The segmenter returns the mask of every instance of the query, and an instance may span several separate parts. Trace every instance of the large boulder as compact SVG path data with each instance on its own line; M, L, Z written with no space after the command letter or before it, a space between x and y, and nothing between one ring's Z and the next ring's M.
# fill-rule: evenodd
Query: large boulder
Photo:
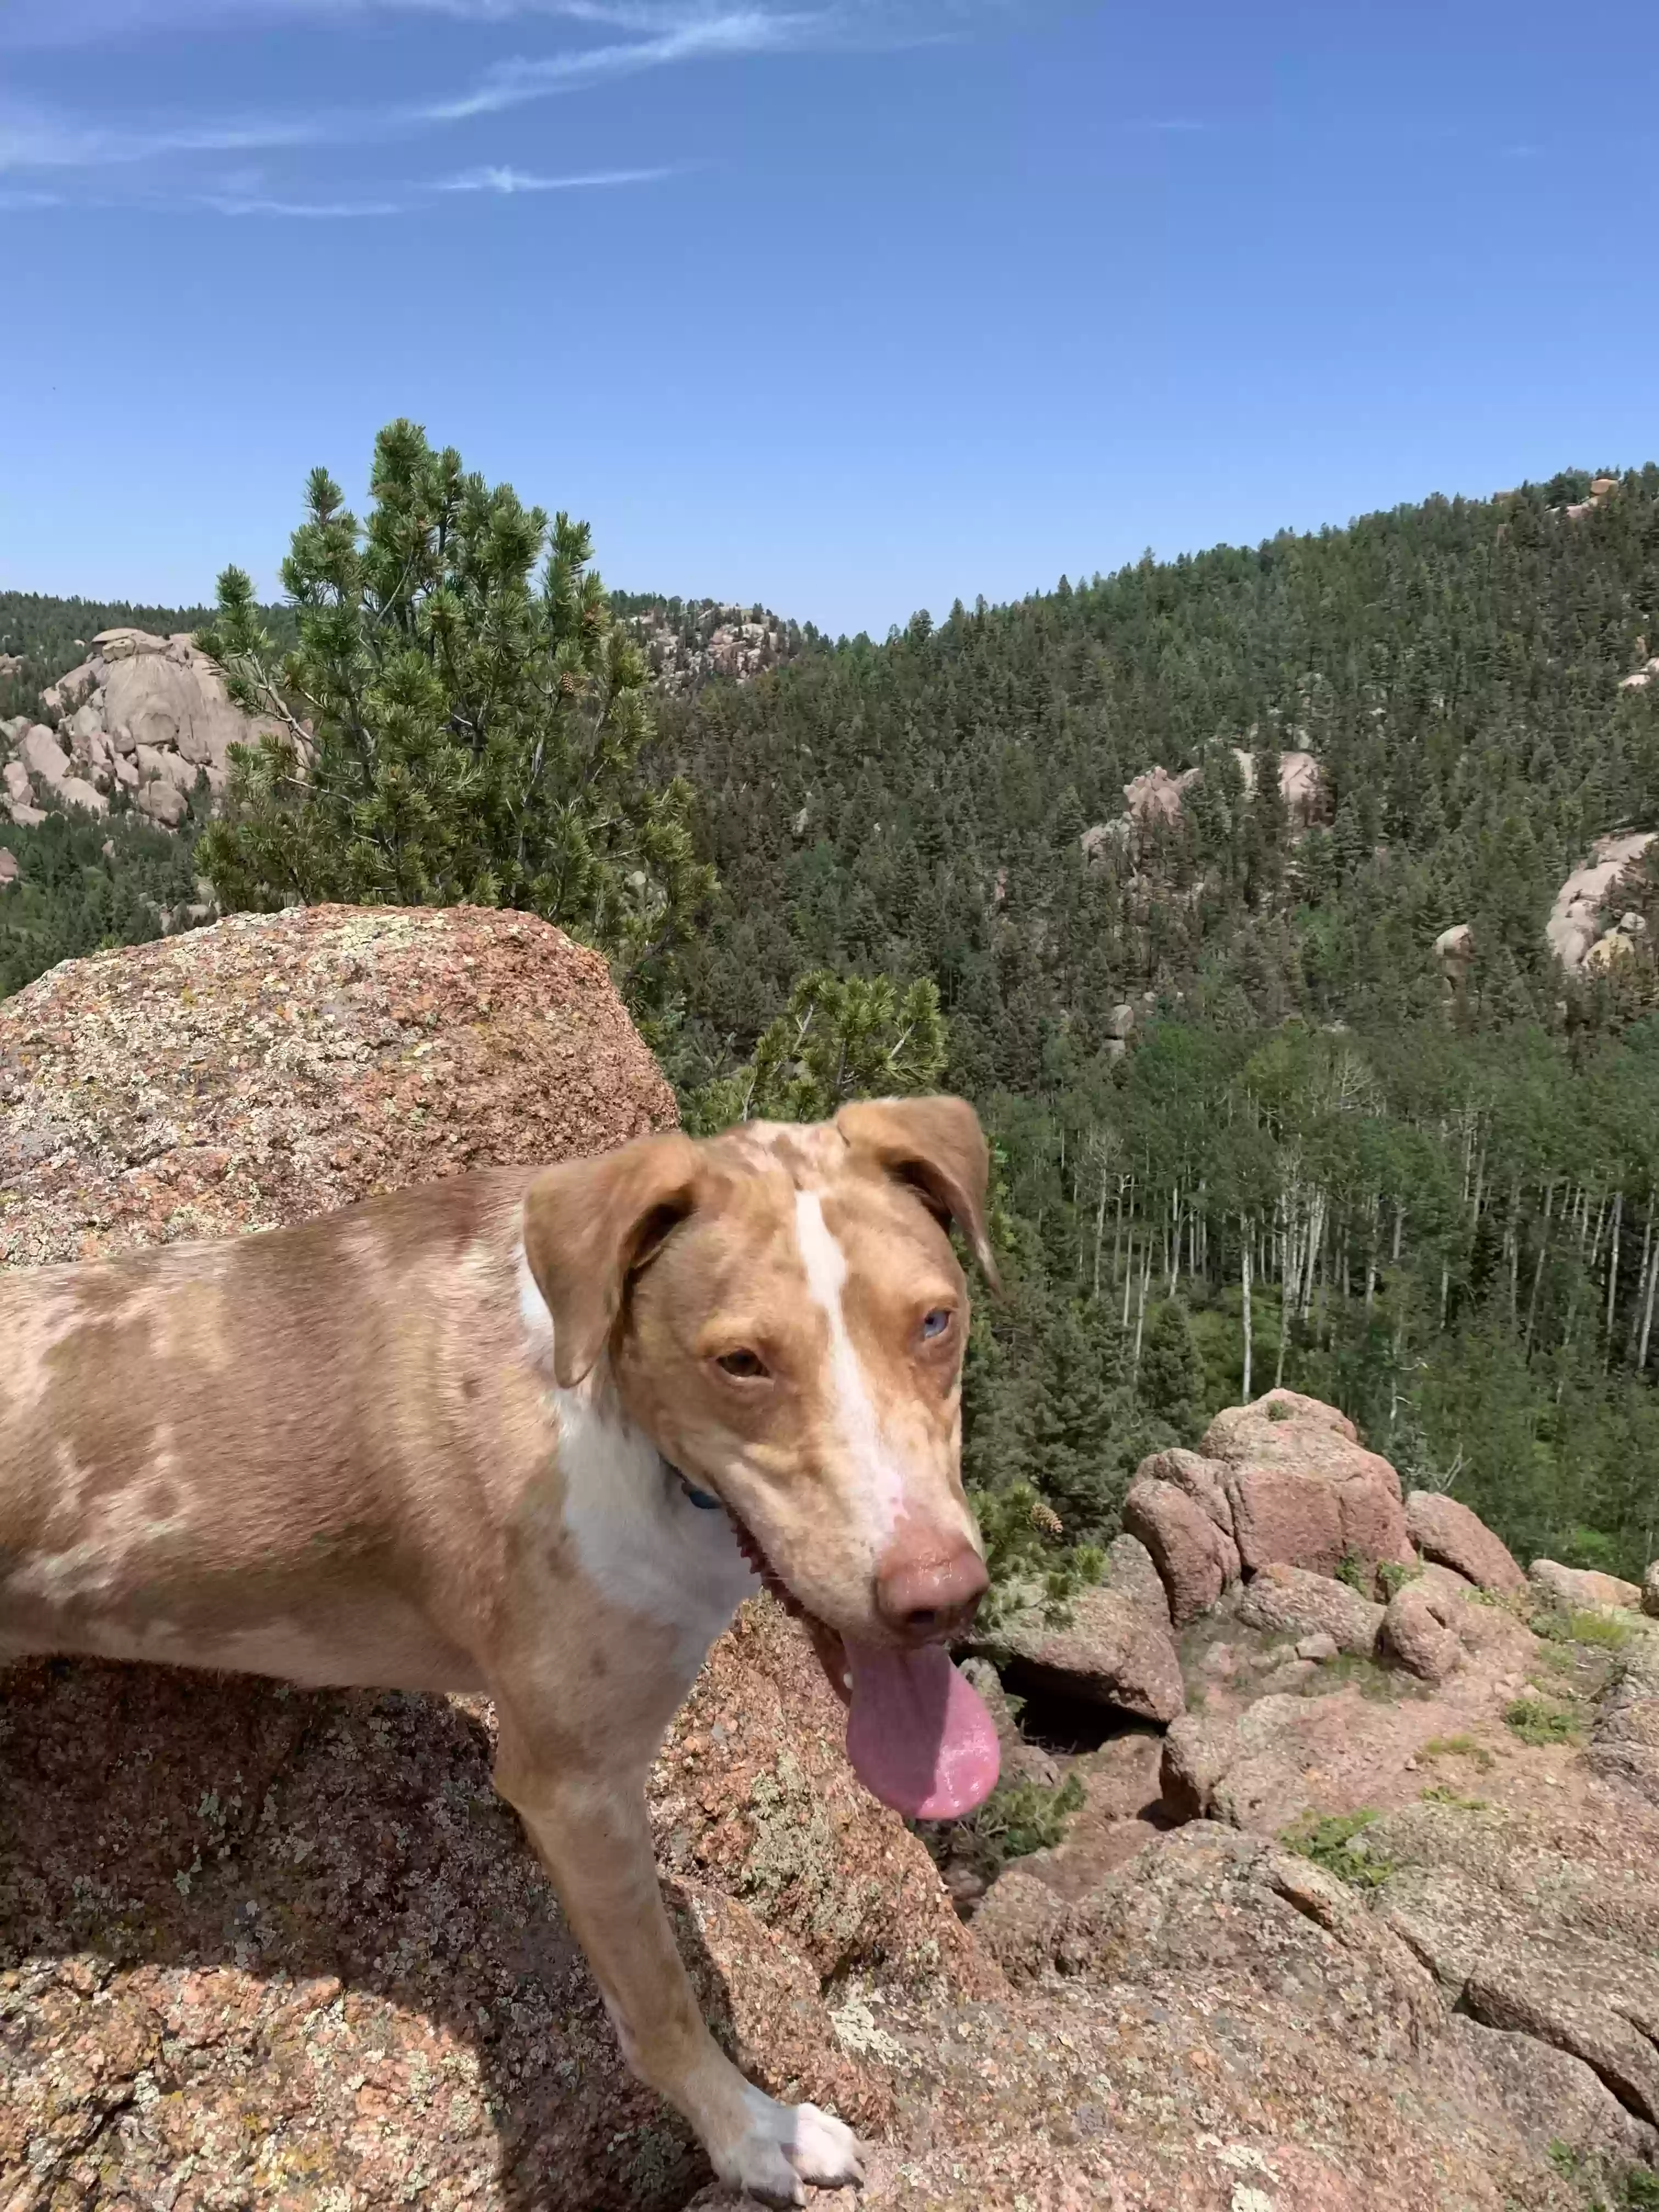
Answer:
M1404 1502L1407 1532L1424 1558L1456 1572L1474 1585L1496 1594L1509 1594L1524 1588L1526 1577L1507 1547L1467 1505L1443 1494L1419 1490L1410 1493Z
M1642 1607L1644 1593L1639 1586L1619 1577L1595 1571L1575 1569L1543 1558L1532 1562L1527 1578L1534 1592L1547 1603L1566 1611L1614 1609L1637 1611Z
M1379 1632L1382 1645L1409 1671L1429 1682L1440 1682L1463 1662L1464 1650L1455 1627L1461 1605L1434 1588L1411 1582L1395 1592L1387 1607Z
M1124 1528L1146 1547L1163 1579L1174 1626L1179 1629L1211 1608L1239 1572L1239 1553L1233 1541L1187 1490L1142 1474L1132 1486L1122 1509Z
M232 918L186 935L63 965L0 1004L0 1260L30 1265L131 1244L272 1225L457 1170L599 1152L673 1120L672 1096L615 995L604 961L542 921L500 911L322 908Z
M1185 1692L1179 1660L1168 1627L1133 1591L1099 1583L1072 1599L1060 1622L1050 1621L1036 1604L981 1636L976 1632L970 1648L1018 1665L1020 1687L1038 1687L1164 1723L1185 1710Z
M1275 1561L1333 1576L1346 1558L1367 1563L1413 1563L1396 1472L1387 1460L1359 1445L1352 1422L1334 1407L1293 1391L1275 1389L1249 1405L1224 1410L1213 1419L1200 1448L1204 1457L1225 1463L1224 1488L1231 1505L1234 1535L1244 1569L1250 1574Z
M1336 1578L1273 1561L1267 1564L1240 1592L1236 1615L1243 1625L1295 1640L1322 1634L1333 1639L1338 1650L1358 1656L1371 1655L1384 1619L1384 1608Z
M1659 1618L1659 1560L1648 1565L1642 1586L1642 1610L1650 1617Z
M40 794L54 808L75 806L99 814L107 811L107 799L95 786L74 772L76 764L54 732L45 724L34 724L27 728L16 742L16 764L34 780ZM15 785L9 782L9 793L13 796L12 816L17 820Z

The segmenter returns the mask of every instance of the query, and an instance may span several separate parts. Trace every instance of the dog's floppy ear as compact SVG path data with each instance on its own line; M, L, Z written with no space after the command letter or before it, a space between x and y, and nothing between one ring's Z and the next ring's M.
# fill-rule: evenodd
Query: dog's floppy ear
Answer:
M545 1170L530 1187L524 1201L525 1255L552 1318L555 1376L561 1388L573 1388L592 1371L620 1310L628 1277L654 1251L672 1229L690 1212L702 1161L694 1142L675 1130L640 1139L606 1156L563 1164Z
M840 1109L834 1121L851 1148L872 1157L884 1171L913 1187L936 1216L961 1228L993 1290L1000 1284L988 1226L988 1148L975 1110L962 1098L941 1095L849 1103Z

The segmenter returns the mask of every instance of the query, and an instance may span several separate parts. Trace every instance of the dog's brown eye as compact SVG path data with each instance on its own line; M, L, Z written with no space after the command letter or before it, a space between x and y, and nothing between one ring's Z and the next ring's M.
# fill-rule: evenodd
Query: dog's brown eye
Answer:
M945 1334L951 1324L954 1316L951 1309L938 1308L931 1310L924 1316L921 1327L921 1334L924 1340L936 1340Z
M761 1357L751 1349L744 1347L737 1349L719 1357L717 1364L727 1374L741 1378L763 1378L769 1372Z

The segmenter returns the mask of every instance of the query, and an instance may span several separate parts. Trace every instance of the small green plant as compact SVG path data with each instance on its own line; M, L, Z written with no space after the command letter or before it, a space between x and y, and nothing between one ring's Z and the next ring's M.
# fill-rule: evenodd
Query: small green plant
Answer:
M1067 1626L1071 1601L1101 1578L1106 1565L1104 1551L1092 1545L1067 1543L1060 1520L1029 1485L1018 1484L995 1492L975 1491L971 1496L993 1574L993 1587L978 1618L981 1628L994 1630L1036 1602L1047 1626Z
M1421 1564L1395 1561L1383 1561L1378 1564L1376 1576L1382 1590L1385 1602L1391 1600L1407 1583L1421 1577L1423 1571Z
M1638 2166L1629 2169L1623 2179L1624 2203L1627 2212L1659 2212L1659 2174L1650 2168Z
M1372 1595L1375 1582L1375 1570L1372 1564L1358 1553L1350 1550L1344 1553L1336 1570L1336 1578L1361 1595L1369 1599Z
M1581 1609L1565 1616L1562 1632L1566 1640L1577 1644L1613 1650L1621 1649L1630 1641L1632 1632L1631 1627L1610 1613Z
M1580 1728L1577 1717L1570 1711L1537 1696L1524 1696L1514 1701L1504 1713L1504 1723L1522 1742L1537 1748L1578 1741Z
M1462 1795L1446 1784L1434 1784L1424 1790L1419 1795L1423 1802L1459 1810L1470 1811L1486 1809L1489 1802L1480 1797Z
M1573 2147L1558 2137L1548 2144L1547 2154L1549 2162L1555 2171L1565 2179L1573 2179L1579 2173L1583 2162L1581 2155Z
M1003 1784L969 1817L958 1822L919 1823L919 1832L938 1865L965 1862L989 1882L1012 1860L1060 1844L1071 1819L1085 1804L1086 1795L1081 1777L1073 1771L1054 1786L1030 1781Z
M1085 1805L1085 1793L1082 1778L1073 1771L1055 1788L1032 1782L1007 1784L995 1791L975 1816L976 1824L986 1836L998 1844L1002 1859L1013 1859L1061 1843L1069 1820Z
M1379 1888L1394 1872L1394 1862L1370 1850L1361 1838L1380 1815L1375 1808L1364 1808L1346 1815L1309 1816L1282 1832L1279 1840L1290 1849L1358 1889Z
M1459 1757L1468 1760L1482 1772L1490 1771L1495 1763L1494 1755L1488 1748L1466 1733L1453 1736L1431 1739L1421 1747L1418 1753L1419 1759L1433 1759L1443 1757Z

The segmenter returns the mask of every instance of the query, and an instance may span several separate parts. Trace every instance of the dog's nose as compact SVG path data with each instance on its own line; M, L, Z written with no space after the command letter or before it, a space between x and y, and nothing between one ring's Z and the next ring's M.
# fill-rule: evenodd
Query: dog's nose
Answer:
M911 1644L941 1641L970 1620L989 1583L983 1559L965 1542L951 1551L920 1556L914 1553L890 1557L877 1573L877 1608L886 1626Z

